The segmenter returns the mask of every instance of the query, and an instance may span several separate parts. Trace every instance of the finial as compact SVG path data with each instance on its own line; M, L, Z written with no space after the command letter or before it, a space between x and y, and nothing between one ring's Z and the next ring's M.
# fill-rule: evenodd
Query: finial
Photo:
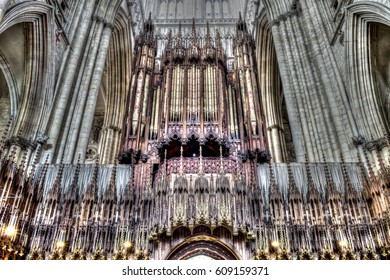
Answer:
M364 185L365 186L368 181L367 179L369 179L366 174L366 170L367 171L365 167L359 152L359 149L356 149L357 153L357 156L360 170L361 174L363 177L364 183L363 181Z
M328 164L326 160L326 158L324 152L322 152L323 161L324 165L325 172L325 176L328 188L325 191L328 195L331 191L332 193L335 189L335 186L331 176Z
M183 39L182 28L181 23L179 23L179 27L176 41L176 48L181 48L185 47L183 45Z
M93 168L93 171L91 180L88 185L84 195L84 198L83 198L84 200L86 196L85 196L87 193L89 197L93 197L95 201L97 201L99 196L98 193L97 182L99 171L99 156L98 154L95 160L95 164Z
M237 29L236 31L238 35L241 32L247 32L247 29L245 21L243 20L241 12L239 14L239 19L237 23Z
M168 33L167 48L170 49L172 48L172 30L170 29Z
M79 175L81 166L80 162L81 160L81 154L79 154L78 158L75 172L72 183L71 182L72 189L71 191L75 190L77 188L79 179Z
M149 15L148 20L144 22L144 32L150 36L150 35L153 36L154 28L152 19L151 14L150 12Z
M152 25L152 20L151 13L150 11L147 21L145 23L145 28L147 31L148 26Z
M293 191L298 190L296 185L295 182L292 171L290 162L289 157L290 156L286 155L286 161L288 174L289 188L289 189Z
M381 128L381 129L386 142L389 147L389 143L390 145L389 141L388 134L386 130L382 125Z
M8 135L13 119L12 116L11 116L8 121L6 126L3 132L2 136L0 140L0 158L1 156L1 155L4 149L6 143L6 139Z
M20 170L21 169L24 169L26 163L27 157L28 152L26 151L24 151L23 154L21 161L19 165Z
M164 152L164 158L162 174L163 179L166 179L167 171L167 149L165 149Z
M309 160L307 155L305 152L305 163L308 164L309 162Z
M199 156L199 175L204 175L203 164L202 146L200 144L199 149L199 153L200 151Z
M326 163L327 163L325 154L324 153L323 151L322 153L322 158L324 165L325 169L325 173L328 169L329 172L328 167Z
M369 175L371 183L376 183L377 181L377 179L371 164L369 157L368 158L367 148L364 147L363 150L365 159L369 173Z
M26 151L24 151L23 154L21 161L19 165L19 170L21 170L24 174L24 170L26 166L27 156L28 152Z
M147 184L147 188L148 196L150 197L152 195L153 179L153 173L152 162L153 161L149 160L148 165L148 173Z
M179 23L178 34L178 38L180 38L181 40L182 36L182 25L183 24Z
M308 178L308 180L310 176L310 180L312 180L310 167L309 164L309 160L307 154L305 154L305 161L306 169Z
M40 175L39 180L41 183L45 178L46 174L49 164L48 165L49 158L49 154L47 154L44 165L43 164L43 169Z
M352 186L350 178L346 168L345 162L343 157L342 153L340 153L340 157L341 161L342 171L345 182L345 199L346 199L348 195L352 193Z
M181 146L180 151L180 166L179 175L182 176L183 176L184 172L183 167L183 146Z
M57 191L61 189L62 180L64 167L63 161L61 161L61 165L60 163L59 167L54 184L53 185L53 189Z
M192 35L194 39L196 36L196 29L195 18L193 18L192 25Z
M198 44L196 31L195 20L193 17L192 29L191 36L191 40L190 42L191 46L197 46Z
M96 156L95 164L92 177L92 181L91 183L96 185L97 183L99 168L99 155Z
M211 46L211 37L209 23L207 20L206 27L206 46Z
M276 179L274 173L273 166L272 168L272 163L269 163L270 180L270 192L273 193L271 192L275 192L277 191L276 186Z
M307 154L305 154L306 174L307 173L308 191L308 195L310 195L310 193L315 191L316 190L314 184L313 180L309 163L309 160Z
M377 150L377 156L379 164L379 168L378 173L379 177L383 180L387 180L387 171L388 171L386 167L385 166L384 161L382 157L381 152L380 150Z
M223 45L222 47L222 40L221 35L219 29L216 29L216 42L217 48L222 49Z
M14 164L16 161L16 150L17 150L16 146L13 146L10 153L9 154L8 160L13 162Z
M220 172L222 176L224 174L224 170L223 157L223 148L221 144L220 147Z
M42 171L39 176L38 181L39 182L38 187L38 200L42 199L43 197L44 190L46 177L47 172L49 165L48 163L49 159L49 155L47 155L43 167ZM32 175L33 176L34 176L33 172Z
M110 185L111 191L112 189L115 193L116 180L117 166L117 161L115 161L114 166L111 173Z
M41 151L42 145L38 145L36 150L35 153L34 158L32 164L32 169L30 171L29 176L28 174L29 177L34 176L36 170L36 166L38 163L38 159ZM46 160L48 160L48 154Z

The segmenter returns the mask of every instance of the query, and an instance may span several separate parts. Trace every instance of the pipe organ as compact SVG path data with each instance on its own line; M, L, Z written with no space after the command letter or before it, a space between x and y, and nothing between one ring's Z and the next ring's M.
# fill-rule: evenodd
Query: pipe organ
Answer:
M255 159L259 162L265 162L269 160L263 112L257 78L254 41L248 32L244 21L240 19L234 41L234 69L227 70L227 60L222 45L221 36L217 30L214 40L207 23L205 39L198 38L194 22L190 39L185 41L180 26L177 38L173 39L170 32L162 58L156 59L157 48L152 21L148 21L137 42L131 88L128 98L126 119L124 125L122 147L120 158L121 163L130 163L132 158L137 161L142 157L146 160L156 147L162 153L164 149L168 149L168 157L178 156L178 147L184 146L186 154L199 154L199 148L193 151L195 145L187 145L188 142L197 142L197 147L202 146L211 147L205 150L205 157L218 157L218 146L223 146L225 156L236 154L244 158ZM158 61L162 67L156 67Z

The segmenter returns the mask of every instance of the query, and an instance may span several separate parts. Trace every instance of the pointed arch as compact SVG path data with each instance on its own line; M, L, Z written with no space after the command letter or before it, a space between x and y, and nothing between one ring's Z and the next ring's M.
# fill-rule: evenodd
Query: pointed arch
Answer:
M121 129L125 111L125 99L130 87L130 81L132 69L132 55L133 37L131 28L131 24L128 19L125 12L121 9L119 9L114 23L114 27L106 60L106 65L105 76L103 79L103 83L105 90L105 112L103 128L101 140L99 146L100 159L102 163L113 163L119 153L119 149L121 138Z
M17 103L16 124L15 122L14 133L23 128L21 136L27 139L35 139L39 132L44 130L47 120L47 116L51 108L53 100L52 89L54 86L54 75L52 75L54 51L53 43L54 39L54 19L52 6L41 2L37 2L33 5L29 2L23 2L9 8L0 23L0 34L11 27L21 23L25 24L25 31L26 45L25 52L26 56L22 90L19 94L19 103ZM12 93L14 99L16 93Z
M264 8L258 18L255 28L256 44L257 44L256 53L259 77L259 83L262 94L264 110L266 119L269 143L269 148L274 162L285 162L287 154L290 160L295 160L295 153L294 142L291 135L290 125L282 85L274 42L267 14Z
M345 42L347 79L349 81L349 99L351 103L352 110L356 120L360 134L366 137L373 137L378 138L382 136L382 129L385 123L383 117L380 113L380 104L378 104L378 100L375 96L375 88L371 64L370 49L370 24L375 23L381 23L390 27L390 8L383 4L370 1L361 1L347 7L346 12Z
M4 76L5 79L9 90L10 104L10 114L13 118L14 117L16 116L19 104L19 91L15 76L10 65L5 56L0 49L0 70Z

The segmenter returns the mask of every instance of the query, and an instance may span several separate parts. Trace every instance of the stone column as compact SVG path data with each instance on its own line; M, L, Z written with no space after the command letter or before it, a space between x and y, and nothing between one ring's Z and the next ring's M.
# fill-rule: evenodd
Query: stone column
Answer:
M79 28L80 21L82 21L84 8L86 4L86 1L75 1L75 5L74 14L72 21L72 25L69 27L68 32L68 37L70 41L72 41L74 37L74 36ZM87 1L90 2L92 1Z
M78 31L75 36L74 42L71 46L71 52L69 56L69 60L65 62L67 66L62 77L59 77L60 85L58 86L55 94L56 98L55 102L56 106L52 112L51 116L52 120L48 128L49 138L48 144L52 147L43 157L45 159L48 154L50 163L52 161L57 148L58 139L61 132L64 118L71 93L74 84L74 80L78 71L79 62L83 53L84 47L91 21L91 17L95 8L95 1L85 1L86 3L82 16L81 22L79 26Z
M303 136L302 127L299 119L299 115L296 101L293 95L292 82L292 78L288 70L286 55L283 49L283 43L279 29L280 29L279 24L274 22L271 26L275 45L281 77L283 84L284 93L286 102L289 105L287 110L290 123L294 128L291 132L293 137L294 147L296 154L296 158L298 162L303 162L305 154L305 149L303 145L302 136Z
M76 152L76 154L81 154L81 160L84 161L85 159L85 154L88 146L89 140L90 132L92 128L95 110L100 87L101 83L107 54L108 50L113 27L113 24L109 23L106 23L104 28L99 51L97 56L95 69L93 74L87 102L85 107L83 119L80 131L79 136Z
M281 128L279 125L274 125L268 128L270 133L269 134L271 137L273 144L273 155L272 153L273 158L273 162L277 163L281 163L284 162L283 151L282 141L280 136L280 132Z
M71 163L74 158L77 158L74 153L76 149L77 140L79 135L79 132L83 118L84 112L87 110L86 105L88 101L90 93L90 87L93 81L94 72L98 66L97 61L96 62L98 56L99 48L101 48L101 44L102 36L104 25L103 19L99 17L96 17L96 23L95 30L90 52L88 54L87 60L84 71L81 77L81 84L78 90L78 96L77 101L75 105L76 109L71 117L71 124L69 134L66 139L65 160L66 163ZM93 109L93 115L96 109Z
M304 0L300 2L305 12L302 14L306 24L308 37L311 41L314 54L315 62L320 76L325 97L323 101L328 105L330 118L335 121L333 128L335 132L334 140L336 143L332 142L332 145L337 144L342 152L344 159L351 159L350 148L352 133L357 134L355 122L351 114L350 105L346 97L346 89L344 84L337 64L329 42L329 38L326 37L327 31L323 17L320 13L321 6L317 3L314 4L310 1ZM334 157L338 160L338 155Z

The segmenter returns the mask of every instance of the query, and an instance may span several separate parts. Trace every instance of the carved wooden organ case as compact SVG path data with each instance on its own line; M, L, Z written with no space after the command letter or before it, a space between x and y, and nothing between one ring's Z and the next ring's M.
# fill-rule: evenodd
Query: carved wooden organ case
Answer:
M144 30L137 41L131 87L127 102L127 114L124 122L122 147L119 159L122 163L133 164L133 186L136 200L135 204L140 206L137 224L143 226L150 236L158 236L163 232L168 236L172 235L177 227L184 226L196 232L195 227L206 225L212 229L222 225L236 236L239 231L248 233L252 232L245 225L255 225L260 217L260 204L259 200L255 213L250 210L248 197L252 197L252 190L256 190L256 164L269 161L263 110L259 91L254 53L254 42L247 30L245 23L241 18L237 24L237 31L234 40L234 61L229 70L220 35L218 30L213 40L208 24L203 38L198 37L194 22L190 38L185 40L180 26L176 39L169 33L167 42L161 58L156 59L157 45L154 35L154 27L151 19L144 24Z
M263 110L258 84L257 68L254 52L255 44L242 19L237 23L237 31L234 40L234 65L231 70L227 70L227 61L222 44L221 36L217 30L214 40L211 36L208 24L205 38L198 38L194 22L192 29L192 34L190 40L185 40L180 25L177 37L173 39L170 32L162 57L156 60L157 43L154 33L154 26L150 18L144 25L144 29L136 42L131 87L126 104L127 112L124 124L122 147L120 157L121 163L130 163L132 158L136 160L149 158L154 149L158 149L161 153L166 149L168 153L168 158L180 156L180 146L184 148L184 157L199 157L199 147L203 146L203 157L219 157L219 147L223 146L223 156L227 157L234 154L244 160L256 158L258 162L269 161Z

